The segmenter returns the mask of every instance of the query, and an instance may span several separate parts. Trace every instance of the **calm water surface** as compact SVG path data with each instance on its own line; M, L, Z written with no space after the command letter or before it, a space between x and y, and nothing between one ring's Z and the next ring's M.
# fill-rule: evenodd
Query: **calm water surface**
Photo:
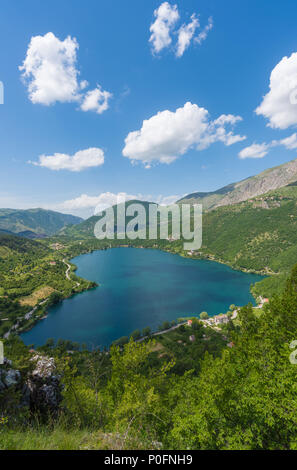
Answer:
M259 275L241 273L219 263L202 260L193 260L156 250L129 248L116 248L105 251L99 251L77 257L71 261L78 266L77 275L96 282L101 285L96 289L78 294L49 309L49 316L40 322L31 330L21 335L26 344L43 345L48 338L67 339L81 343L87 343L89 347L110 345L113 340L129 334L136 329L141 329L149 325L154 330L165 320L174 320L182 316L198 315L202 311L206 311L211 315L226 312L230 304L243 305L254 300L249 291L250 285L262 279Z

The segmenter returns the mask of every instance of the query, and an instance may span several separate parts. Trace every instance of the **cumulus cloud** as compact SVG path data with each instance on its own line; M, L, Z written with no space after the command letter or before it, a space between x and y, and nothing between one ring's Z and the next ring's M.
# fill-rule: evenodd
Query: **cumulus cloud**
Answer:
M126 193L118 193L106 192L100 194L96 196L90 196L86 194L82 194L76 198L63 202L60 206L67 210L88 209L93 209L97 213L107 208L116 204L118 200L129 200L136 199L136 196L130 195Z
M178 35L178 39L176 55L177 57L181 57L189 46L197 28L199 27L199 22L194 13L191 17L191 21L190 23L186 25L184 24L179 30Z
M281 146L285 147L288 150L297 150L297 133L295 133L290 136L286 138L278 140L274 140L270 143L254 144L241 150L238 155L240 159L251 158L262 158L267 155L271 148Z
M76 67L78 43L75 38L67 37L64 41L60 41L53 33L49 32L43 36L38 36L32 37L28 48L26 57L23 63L19 68L23 73L23 78L27 81L30 100L34 103L49 105L58 101L62 102L77 101L79 92L78 71Z
M144 120L141 129L129 133L125 140L125 146L123 150L123 156L128 158L135 162L140 161L148 167L155 162L165 163L169 164L192 148L202 150L208 147L215 142L220 141L227 145L231 145L246 138L245 136L234 135L232 131L227 132L225 127L228 125L234 126L242 117L230 115L223 115L214 121L210 121L208 111L198 105L188 102L182 107L173 112L166 110L158 113L147 120Z
M102 90L100 86L97 86L94 90L88 91L83 99L81 106L81 110L86 111L94 111L98 114L101 114L108 109L109 105L109 99L113 96L110 92Z
M230 146L238 142L245 140L247 136L236 135L231 131L227 131L225 127L229 125L232 127L243 119L239 116L229 115L224 114L215 120L209 122L207 131L200 141L198 145L198 150L202 150L209 147L212 144L216 142L223 142L226 146Z
M195 42L200 45L201 45L203 41L205 41L208 35L209 31L211 31L213 27L213 18L211 17L208 19L208 23L199 34L195 39Z
M293 150L297 149L297 134L295 133L291 135L291 136L284 139L280 140L280 144L284 146L289 150Z
M160 5L160 7L154 11L154 15L156 19L150 27L151 36L149 40L152 44L152 49L154 53L159 53L163 49L167 47L172 43L171 32L179 18L179 13L176 5L171 5L167 2L165 2Z
M199 45L206 39L209 32L213 27L213 20L210 16L208 23L200 33L195 37L196 30L200 27L200 23L195 12L191 16L191 21L187 24L184 23L179 29L176 29L180 16L177 5L171 5L167 2L163 2L158 9L154 10L155 21L150 27L151 35L149 41L152 45L152 50L153 54L158 54L164 49L170 47L173 41L173 37L177 37L177 41L174 47L176 57L180 58L189 47L192 41Z
M82 91L88 87L89 83L85 80L79 81L79 72L77 66L77 52L79 48L77 40L69 36L62 41L51 32L49 32L43 36L33 36L28 47L26 57L22 65L18 68L22 73L22 78L27 86L30 100L35 104L40 104L48 106L56 103L75 102L81 103L81 109L86 110L94 111L100 114L108 108L108 100L112 95L108 92L102 90L99 85L95 90L87 92Z
M273 128L284 129L297 125L297 51L289 57L284 57L275 67L271 72L270 81L270 90L264 97L260 106L256 108L256 113L263 116L268 119L268 126Z
M253 158L263 158L268 152L270 147L269 144L264 143L262 144L253 144L250 146L246 147L242 150L239 153L239 157L240 159Z
M71 213L76 213L82 216L89 216L92 214L98 214L107 208L120 203L131 200L136 200L154 202L160 205L169 205L174 203L182 197L181 195L174 195L168 196L158 195L156 196L148 194L147 195L141 194L131 194L124 192L115 193L109 192L105 192L95 196L91 196L86 194L82 194L74 199L67 200L53 207L57 210L65 211Z
M101 166L104 162L104 153L102 149L98 148L91 148L83 150L77 152L72 156L66 154L56 153L51 156L41 155L38 162L29 161L29 163L56 171L61 170L68 170L74 172L78 172L88 168Z

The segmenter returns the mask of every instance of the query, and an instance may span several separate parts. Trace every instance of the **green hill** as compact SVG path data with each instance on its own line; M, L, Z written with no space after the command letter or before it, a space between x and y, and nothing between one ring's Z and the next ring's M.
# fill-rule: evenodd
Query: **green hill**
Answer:
M22 238L17 236L3 233L0 233L0 263L5 262L5 258L15 256L16 258L21 257L23 258L24 256L30 259L34 257L42 257L47 255L51 250L39 242L27 239Z
M80 223L82 219L75 216L42 209L17 210L13 209L0 209L0 230L5 231L12 232L28 238L33 238L39 236L51 236L67 225L72 225Z
M58 235L65 236L72 238L90 238L94 237L94 228L97 221L101 219L102 215L98 216L93 216L82 222L73 226L69 226L61 229ZM131 204L141 204L145 209L147 217L148 219L149 202L145 201L135 200L130 200L125 203L126 210ZM117 210L117 206L113 206L114 210L115 222L115 232L117 229L116 224ZM134 217L127 217L127 222Z
M80 292L88 288L95 287L93 283L77 277L73 271L75 266L71 266L71 273L66 276L66 270L69 264L63 261L67 254L51 247L50 240L39 242L17 236L0 233L0 339L13 328L20 329L30 327L44 315L47 307L52 303L67 297L76 292ZM25 318L26 314L35 307L34 314L29 318Z
M204 215L203 226L203 244L202 251L208 252L239 269L247 269L279 273L284 270L290 269L297 258L297 186L289 186L249 200L242 203L219 208Z

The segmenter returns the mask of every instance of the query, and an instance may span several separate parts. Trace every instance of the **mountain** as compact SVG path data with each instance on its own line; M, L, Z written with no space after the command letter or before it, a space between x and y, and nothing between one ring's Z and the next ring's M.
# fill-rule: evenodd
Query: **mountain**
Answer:
M65 227L61 229L58 235L76 238L87 238L94 237L94 229L96 222L100 220L102 216L93 216L85 220L75 226ZM148 219L149 207L150 202L137 200L130 200L126 202L119 205L125 204L126 209L133 204L141 204L144 208ZM117 230L116 222L117 218L117 205L113 206L114 212L114 230ZM126 217L126 223L134 217L132 216L130 217Z
M0 231L9 232L28 238L35 238L39 237L50 236L56 233L60 230L68 225L72 225L79 224L83 219L75 216L52 211L49 210L39 209L19 210L13 209L0 209Z
M269 169L257 175L229 185L212 192L197 192L188 195L179 200L178 203L202 204L205 211L206 210L211 210L219 207L238 203L266 193L272 190L280 188L292 183L297 182L297 159L295 159L282 165Z
M0 236L3 235L16 235L12 232L7 230L4 230L0 229Z

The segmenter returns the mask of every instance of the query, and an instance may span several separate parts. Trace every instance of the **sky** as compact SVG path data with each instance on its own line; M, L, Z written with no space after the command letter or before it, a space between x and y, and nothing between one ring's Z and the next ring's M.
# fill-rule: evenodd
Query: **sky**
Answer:
M45 2L38 0L1 0L0 31L0 78L4 91L4 103L0 105L0 207L19 208L41 207L87 217L99 206L116 202L117 195L154 201L165 204L196 191L212 191L293 159L297 158L297 3L290 0L224 0L188 0L163 2L159 0L68 0Z

